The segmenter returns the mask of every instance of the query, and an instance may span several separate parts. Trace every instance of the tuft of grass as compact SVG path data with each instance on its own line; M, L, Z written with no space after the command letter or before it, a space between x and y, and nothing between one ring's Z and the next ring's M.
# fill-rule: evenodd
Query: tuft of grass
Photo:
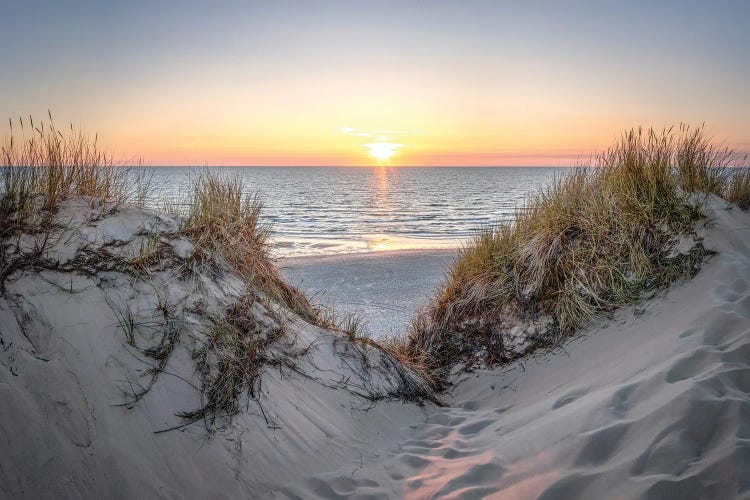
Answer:
M347 313L344 317L340 324L340 328L347 336L351 340L355 340L363 336L365 322L359 314L351 313Z
M269 330L258 323L252 312L253 305L258 302L258 297L252 294L248 294L228 309L224 318L214 320L205 342L193 353L201 379L202 406L195 410L181 413L178 415L189 423L203 419L208 427L213 424L216 418L222 416L231 417L240 411L240 403L242 395L247 392L250 397L254 396L263 365L267 362L265 353L268 346L284 333L281 327Z
M719 194L741 205L748 195L749 176L746 170L733 176L728 174L732 152L712 147L701 129L680 128L658 131L637 129L625 133L615 145L596 157L594 166L580 167L531 198L514 222L480 231L471 243L462 250L449 271L446 282L428 306L418 314L398 349L427 369L435 380L441 380L453 364L483 356L487 363L510 361L516 354L503 346L500 333L516 325L549 319L543 332L536 331L532 346L553 345L597 315L640 300L647 291L665 287L684 274L693 272L706 253L699 241L689 255L671 255L676 238L692 233L695 222L701 218L702 197L694 193Z
M262 205L258 198L245 196L243 182L239 177L225 178L207 171L193 181L188 211L183 231L195 243L197 258L203 260L210 259L210 254L214 252L220 255L250 283L310 321L317 321L317 313L302 292L285 282L269 254L270 227L260 221Z
M161 242L158 230L154 230L147 233L145 238L141 241L138 255L130 260L129 264L134 273L138 276L143 276L147 274L150 267L160 260L160 246Z
M733 170L722 195L726 200L734 203L742 209L746 210L750 209L750 168L738 168Z
M136 339L135 337L138 327L134 314L127 301L124 301L120 304L116 304L112 299L106 298L107 302L110 308L113 312L117 321L118 325L123 331L126 337L128 345L132 347L136 347Z
M412 344L401 334L391 334L377 340L377 346L391 354L402 366L409 368L421 376L423 380L427 383L431 390L435 390L440 388L440 381L436 375L435 365L426 351L420 350L420 347ZM417 327L415 323L420 321L423 316L417 315L412 321L410 329L415 332Z
M668 129L662 134L662 138L676 142L670 149L674 152L673 159L679 186L685 192L722 195L731 174L731 167L734 155L732 150L713 146L702 126L693 129L681 124L676 134L672 134L672 128Z
M135 183L128 177L129 169L126 164L116 163L113 158L99 146L97 136L92 137L71 125L68 129L61 130L56 127L50 112L48 121L35 123L31 116L26 120L19 118L15 127L13 119L9 120L10 132L5 138L0 149L1 188L0 193L0 216L5 230L25 226L38 211L53 211L60 201L71 195L87 196L119 203L130 200L139 203L139 196L145 196L148 190L148 180L143 173L137 174ZM140 162L131 162L138 167Z
M3 222L6 229L18 226L34 213L35 197L39 190L38 185L37 171L33 169L11 165L6 165L2 171L2 191L0 195L0 218Z
M331 305L318 305L316 309L317 318L315 324L322 328L344 334L351 340L364 339L364 330L367 323L359 314L352 312L341 314Z

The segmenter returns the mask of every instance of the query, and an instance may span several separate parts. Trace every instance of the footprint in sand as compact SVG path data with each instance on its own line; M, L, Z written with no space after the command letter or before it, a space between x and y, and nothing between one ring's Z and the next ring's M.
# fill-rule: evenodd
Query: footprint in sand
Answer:
M666 382L671 383L675 383L696 377L704 373L714 365L717 357L715 353L703 349L699 349L686 356L682 357L675 362L665 375Z
M369 479L358 479L342 476L343 477L325 478L312 478L307 481L309 492L318 498L333 499L347 499L357 494L358 488L375 488L380 486L379 483Z
M689 329L683 332L679 335L679 338L686 338L691 336L701 331L700 329L692 328L694 329Z
M430 461L426 459L421 456L411 453L403 453L398 458L399 461L411 469L421 469L429 465Z
M745 343L741 344L733 349L728 349L720 355L723 362L736 363L746 365L750 360L750 343ZM745 334L746 337L750 338L750 329Z
M466 410L473 411L478 409L481 405L482 404L478 401L472 400L471 401L467 401L462 404L461 407L462 408Z
M490 425L498 421L491 419L484 419L478 421L466 424L458 428L458 433L465 437L472 436L477 434L485 428Z
M616 453L619 445L629 429L631 425L630 423L618 423L588 432L581 435L585 442L584 446L578 455L575 462L575 466L594 466L603 463Z
M551 500L579 498L584 490L594 481L591 476L579 473L574 473L557 481L548 487L538 498L538 500Z
M731 311L719 314L704 328L705 332L703 336L703 346L712 347L722 351L737 341L743 342L748 332L747 328L747 319Z
M668 424L655 436L648 447L634 462L631 471L634 475L647 476L662 474L681 475L694 464L701 464L701 459L709 455L713 447L733 433L731 423L738 407L745 402L716 399L704 389L704 384L696 384L672 400L664 403L664 408L684 408L684 411L676 411ZM716 422L725 422L730 425L716 425Z
M460 460L472 456L476 455L478 453L476 450L472 450L462 451L450 446L443 448L442 457L448 460Z
M639 384L631 383L617 390L613 395L610 401L609 408L612 414L619 419L624 418L630 408L629 402L632 395L639 386Z
M576 389L569 392L560 398L553 404L552 409L555 410L563 407L575 401L586 394L587 394L588 390L586 389Z
M504 413L514 407L512 406L514 405L510 405L502 407L501 407L494 410L494 414L495 413L499 415Z

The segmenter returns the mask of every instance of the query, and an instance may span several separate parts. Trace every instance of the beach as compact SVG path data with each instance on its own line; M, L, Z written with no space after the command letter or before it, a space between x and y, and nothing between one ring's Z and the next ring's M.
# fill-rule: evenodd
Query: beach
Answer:
M404 390L424 397L418 378L378 348L311 325L281 307L258 303L250 309L265 335L282 323L286 333L264 354L268 360L253 396L244 395L232 420L205 418L185 427L179 415L202 404L201 377L194 367L195 347L214 320L203 311L226 311L242 292L242 281L226 266L197 272L192 279L175 280L171 265L156 268L148 281L134 282L129 274L96 262L83 269L79 255L103 245L125 255L139 252L142 224L154 223L167 232L177 220L131 208L106 217L81 206L65 205L60 215L78 215L48 252L56 266L41 272L21 267L8 281L0 306L0 398L0 437L6 445L0 460L0 496L36 498L213 496L273 498L707 498L744 498L750 493L748 454L750 307L748 214L714 198L698 231L714 254L693 279L682 281L651 299L599 318L562 345L497 368L452 373L450 390L417 404L404 399ZM448 255L407 254L391 256L397 265L384 266L378 254L329 258L308 264L325 280L336 275L361 276L375 284L375 274L417 276L442 264ZM147 345L160 345L151 328L166 303L180 326L174 350L157 373L149 368ZM138 329L133 347L128 343L116 311L128 306ZM175 255L190 253L190 242L173 236L168 242ZM384 289L368 299L370 286L353 287L362 301L382 300ZM133 401L131 390L150 387L142 397Z
M298 287L315 302L331 308L339 314L353 313L365 318L364 333L373 338L381 338L391 335L404 333L416 310L429 299L437 286L443 281L445 273L457 252L438 248L437 250L401 250L366 253L280 259L279 264L283 274L290 283Z

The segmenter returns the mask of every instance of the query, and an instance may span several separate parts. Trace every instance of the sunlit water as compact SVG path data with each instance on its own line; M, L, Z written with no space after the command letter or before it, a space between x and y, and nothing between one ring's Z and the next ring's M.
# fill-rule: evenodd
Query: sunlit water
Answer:
M249 194L257 191L264 204L264 219L273 225L274 251L277 256L315 255L415 248L450 248L458 246L482 227L512 218L529 193L547 185L556 177L564 173L565 169L545 167L458 168L371 167L218 167L209 169L231 177L240 175ZM150 202L156 206L165 199L179 200L188 187L190 179L206 168L156 167L151 169L153 189Z

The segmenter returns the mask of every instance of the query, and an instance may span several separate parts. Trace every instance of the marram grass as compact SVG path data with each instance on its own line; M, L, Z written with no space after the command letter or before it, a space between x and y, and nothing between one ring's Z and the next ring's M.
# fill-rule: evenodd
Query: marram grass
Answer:
M193 180L187 204L188 210L183 231L196 245L196 257L210 259L215 254L221 255L244 279L311 322L317 322L319 317L317 310L311 306L304 294L284 281L269 254L270 227L260 220L262 204L257 197L247 197L240 177L226 178L208 171Z
M683 275L694 272L706 253L699 241L688 255L674 255L671 251L677 238L690 235L701 216L702 203L708 194L718 194L746 209L750 201L750 176L747 169L732 169L732 151L713 147L700 128L681 127L676 130L630 130L617 143L594 159L591 166L578 168L530 198L514 222L481 231L468 246L462 249L449 271L445 284L413 321L409 333L397 348L440 382L452 366L460 362L472 362L482 355L487 362L504 362L515 355L497 342L498 330L508 318L527 320L548 318L550 327L533 341L536 346L555 344L597 315L640 300L646 292L665 287Z
M71 125L65 129L57 129L50 113L48 122L35 122L31 116L27 119L9 120L10 133L5 137L0 148L0 218L3 222L2 234L23 227L30 230L39 223L40 215L49 215L63 199L73 195L90 197L118 203L127 201L142 204L147 192L147 181L140 170L137 176L128 176L132 169L141 167L140 161L118 163L98 145L98 136L92 137Z

